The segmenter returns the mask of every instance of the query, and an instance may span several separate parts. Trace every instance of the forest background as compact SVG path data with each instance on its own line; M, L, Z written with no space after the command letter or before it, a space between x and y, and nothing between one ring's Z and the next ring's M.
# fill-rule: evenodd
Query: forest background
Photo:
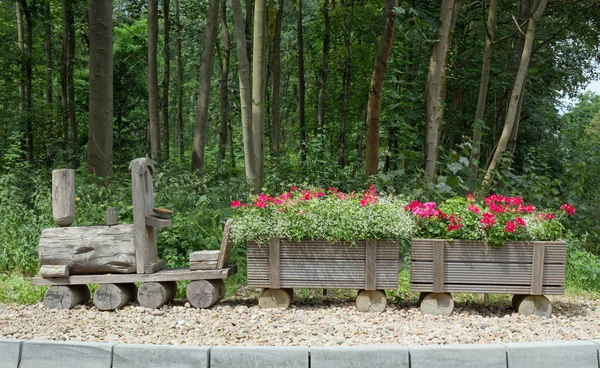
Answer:
M159 171L155 178L156 204L174 210L174 227L160 232L159 251L170 267L186 265L189 251L219 248L223 221L232 214L231 200L247 198L252 191L280 192L292 185L332 186L351 192L375 183L377 189L423 200L437 200L473 192L519 195L540 208L557 207L567 201L577 207L577 215L567 220L569 252L568 282L571 289L600 290L600 212L600 97L592 93L577 94L592 80L597 79L600 45L600 0L442 0L438 1L370 0L210 0L200 1L178 0L2 0L0 8L0 280L24 289L23 277L37 273L37 244L42 228L53 226L50 195L51 171L57 168L76 168L77 213L74 226L103 224L105 208L117 206L121 223L132 221L130 178L127 168L131 159L148 155L156 161ZM244 246L235 247L234 259L241 267L233 286L245 281ZM0 289L0 301L29 301ZM575 106L562 107L564 97L577 100Z

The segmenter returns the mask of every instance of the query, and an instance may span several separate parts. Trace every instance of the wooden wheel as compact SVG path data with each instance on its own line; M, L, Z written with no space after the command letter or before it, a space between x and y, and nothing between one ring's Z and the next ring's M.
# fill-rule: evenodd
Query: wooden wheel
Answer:
M386 308L387 304L387 300L385 292L381 290L361 290L358 294L356 300L356 305L359 311L364 312L383 312Z
M176 282L172 281L173 282L147 282L141 285L137 293L139 305L143 307L156 309L174 299L177 288Z
M284 309L288 308L291 304L293 300L293 289L268 289L264 289L259 298L259 307L267 309L276 308L280 308Z
M202 280L192 281L188 286L186 290L186 296L191 305L197 308L209 308L224 297L226 289L224 281L221 278L216 280Z
M429 292L420 292L418 302L419 306L420 305L424 298L429 294L431 293Z
M454 302L451 294L447 293L430 293L425 295L422 301L421 300L420 308L423 314L449 316L452 312L454 308Z
M135 301L137 292L137 286L133 283L122 283L120 284L100 284L94 295L94 304L99 310L106 311L111 311L124 306L131 301Z
M519 306L523 300L527 295L525 294L514 294L511 301L512 306L515 311L518 311L519 307Z
M548 298L542 295L529 295L524 297L519 306L518 309L519 314L526 315L526 316L534 314L540 317L549 317L552 312L552 305L548 299Z
M49 308L56 309L71 309L77 305L86 303L90 298L90 291L87 285L71 285L67 286L50 286L44 297L44 305Z

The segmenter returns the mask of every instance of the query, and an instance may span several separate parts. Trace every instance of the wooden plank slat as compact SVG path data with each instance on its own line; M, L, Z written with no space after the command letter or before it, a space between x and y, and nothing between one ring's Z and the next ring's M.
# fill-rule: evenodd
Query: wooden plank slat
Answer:
M112 274L90 275L74 275L64 278L58 278L46 279L39 277L32 278L31 281L34 286L53 285L77 285L90 284L119 283L144 282L160 282L167 281L223 279L229 277L237 272L237 267L233 265L227 268L214 270L192 271L186 268L172 269L166 269L150 274Z
M233 223L233 219L228 219L225 224L222 238L220 251L217 264L217 268L224 268L228 266L230 258L232 247L232 243L230 240L230 235L231 227Z
M156 228L167 228L172 226L172 220L170 219L165 219L153 216L147 216L149 215L145 216L146 225L149 226Z
M544 259L545 247L544 243L539 243L541 244L536 244L533 248L533 259L531 279L531 295L542 295L542 287L544 272Z
M271 238L269 246L269 287L275 289L280 289L280 238Z
M530 290L530 286L506 285L487 285L465 284L444 284L444 292L457 293L479 293L502 294L528 294ZM542 291L543 295L560 295L564 294L564 286L543 286ZM411 284L410 291L419 292L433 292L433 284Z
M444 253L445 241L437 239L434 241L433 256L433 288L434 292L438 293L443 292L444 282Z

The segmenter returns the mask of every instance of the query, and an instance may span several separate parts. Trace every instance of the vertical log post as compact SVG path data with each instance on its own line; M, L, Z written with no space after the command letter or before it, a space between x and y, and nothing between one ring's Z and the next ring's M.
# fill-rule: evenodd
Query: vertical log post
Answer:
M52 173L52 197L53 217L56 224L61 227L67 227L72 224L75 216L74 170L70 169L64 169L60 170L54 170Z
M433 293L444 293L444 254L445 240L434 239L433 254L433 271L434 275L433 282Z
M367 240L365 250L366 248L365 271L365 290L376 290L376 269L377 247L377 240Z

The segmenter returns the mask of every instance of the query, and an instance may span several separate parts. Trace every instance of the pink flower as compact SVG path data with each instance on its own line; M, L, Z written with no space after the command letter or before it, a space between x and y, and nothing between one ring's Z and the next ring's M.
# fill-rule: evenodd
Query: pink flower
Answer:
M291 191L296 191L298 188L296 186L292 185L290 188Z
M506 221L505 232L510 233L514 233L516 229L516 226L514 222L510 221L508 221L507 223Z
M572 214L573 216L576 212L575 208L567 203L566 203L561 206L561 208L562 210L572 216Z
M467 196L467 200L470 202L473 202L474 201L473 196L472 194L468 194Z
M475 212L473 213L478 214L480 213L480 209L474 204L469 204L468 209L470 211Z
M463 227L463 225L462 224L450 225L452 224L448 225L447 230L447 231L451 232L455 230L457 230Z
M484 226L484 230L488 230L487 229L495 224L495 217L492 213L486 212L485 212L480 222L480 224L483 224Z
M253 205L257 208L266 208L268 204L266 201L257 200Z
M240 201L239 200L235 200L231 202L231 207L233 208L240 207L242 205Z
M523 227L527 226L525 222L522 218L519 217L515 219L515 223L520 226L524 226Z
M526 207L525 205L525 211L529 213L531 213L535 212L535 207L530 204L529 203Z
M550 213L546 215L546 218L549 220L551 220L555 218L555 215L551 213Z

